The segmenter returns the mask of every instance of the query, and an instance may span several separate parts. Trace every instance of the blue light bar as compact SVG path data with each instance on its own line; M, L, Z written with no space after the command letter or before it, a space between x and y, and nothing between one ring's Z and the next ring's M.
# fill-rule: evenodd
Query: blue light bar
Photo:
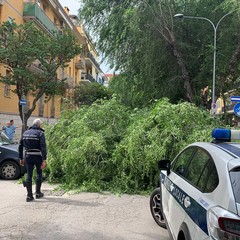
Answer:
M228 141L235 140L240 140L240 130L233 130L221 128L215 128L212 132L212 137L216 140Z
M216 128L212 131L212 137L216 139L217 140L222 140L231 141L231 131L230 129Z

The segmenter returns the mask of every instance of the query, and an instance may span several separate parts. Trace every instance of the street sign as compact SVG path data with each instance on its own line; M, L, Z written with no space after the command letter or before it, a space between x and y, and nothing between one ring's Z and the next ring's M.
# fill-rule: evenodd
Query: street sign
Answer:
M212 103L211 106L211 115L216 115L217 113L217 104L216 103Z
M27 101L22 99L20 100L19 101L19 105L26 106L27 105Z
M240 96L231 96L230 98L232 102L240 102Z
M240 103L237 103L234 107L234 112L236 116L240 117Z

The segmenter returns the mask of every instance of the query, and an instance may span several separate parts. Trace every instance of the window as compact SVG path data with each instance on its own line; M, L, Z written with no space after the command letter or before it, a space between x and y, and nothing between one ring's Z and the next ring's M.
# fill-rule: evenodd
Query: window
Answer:
M198 148L191 161L187 169L186 173L184 177L194 186L198 188L200 191L205 192L210 192L214 190L217 187L218 183L218 176L216 168L212 159L210 155L204 150L200 148Z
M213 165L210 172L209 178L207 180L206 189L205 187L204 192L212 192L217 186L219 182L218 174L215 166L213 162Z
M173 167L172 170L178 174L184 176L185 171L191 158L193 154L196 150L196 148L194 147L189 147L181 153L173 163Z
M77 85L78 72L76 70L75 73L75 85Z
M44 96L40 96L42 97L39 99L39 114L38 112L39 116L39 117L43 117L44 113Z
M10 91L9 84L5 84L4 89L4 95L5 97L9 97L10 95Z
M47 8L45 4L43 4L43 11L46 13Z
M195 186L196 186L199 180L202 173L206 167L207 163L210 158L210 157L204 150L200 149L198 149L191 162L188 168L188 170L185 176L185 178L189 181Z
M55 106L54 102L55 104L55 100L54 96L52 96L51 103L51 108L50 117L54 118L55 116Z
M234 194L236 201L236 202L240 203L240 167L238 167L236 168L232 170L231 169L230 176L231 182Z
M54 24L57 25L57 20L55 16L54 19Z
M9 86L8 82L10 75L10 71L8 70L6 70L6 80L4 88L4 96L6 97L10 97L10 84Z

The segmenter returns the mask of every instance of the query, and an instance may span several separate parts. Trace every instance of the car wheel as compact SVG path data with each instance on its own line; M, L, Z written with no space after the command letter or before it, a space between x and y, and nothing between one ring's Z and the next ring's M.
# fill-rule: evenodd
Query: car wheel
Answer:
M0 175L3 179L8 180L12 180L18 178L20 175L20 169L16 162L11 161L7 161L3 163L0 168Z
M161 202L161 195L160 188L156 188L152 193L150 197L150 207L151 213L153 217L153 218L158 225L164 228L166 228L166 225L165 220L162 213Z

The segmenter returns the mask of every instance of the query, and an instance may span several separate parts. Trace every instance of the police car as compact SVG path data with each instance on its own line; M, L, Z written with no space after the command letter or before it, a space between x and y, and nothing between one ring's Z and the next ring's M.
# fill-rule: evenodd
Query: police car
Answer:
M203 239L226 240L235 240L240 239L240 143L234 143L230 140L240 139L240 131L227 129L214 129L212 135L214 139L212 143L203 142L199 142L191 144L187 147L171 162L168 160L163 160L159 161L160 177L160 188L155 189L150 198L150 204L151 212L155 221L161 226L167 228L172 239L181 240L199 240Z

